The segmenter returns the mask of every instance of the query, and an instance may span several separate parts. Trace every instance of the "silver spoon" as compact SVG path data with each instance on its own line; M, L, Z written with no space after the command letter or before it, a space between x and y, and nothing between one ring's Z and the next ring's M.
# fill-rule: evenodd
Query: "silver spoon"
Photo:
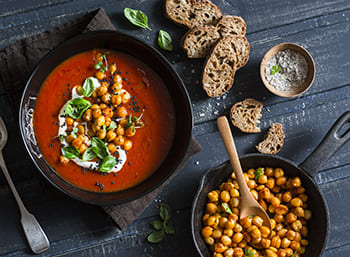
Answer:
M0 117L0 166L3 172L20 209L21 217L21 222L24 232L29 244L32 251L36 254L41 253L45 251L49 248L50 244L48 239L37 220L32 214L28 212L23 203L8 172L5 162L3 158L2 150L6 144L8 137L8 135L5 124L1 116Z

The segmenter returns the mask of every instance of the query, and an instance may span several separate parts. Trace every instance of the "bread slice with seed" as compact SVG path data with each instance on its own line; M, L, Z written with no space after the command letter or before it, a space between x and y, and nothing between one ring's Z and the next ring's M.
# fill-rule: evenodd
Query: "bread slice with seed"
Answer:
M278 123L275 123L271 125L271 126L263 141L259 143L256 147L258 151L264 154L275 154L281 150L284 143L285 134L284 133L282 129L282 124Z
M207 25L213 25L217 24L218 20L222 17L222 13L220 9L214 4L210 1L208 0L204 0L202 1L197 1L193 6L193 11L192 9L193 16L189 18L190 24L189 28L192 28L196 26Z
M203 58L207 57L210 51L218 40L223 36L230 36L237 35L244 36L246 31L246 24L242 18L238 16L231 16L227 15L222 17L216 26L208 25L196 27L193 28L186 33L182 39L181 45L186 52L189 58ZM243 52L242 60L239 64L240 67L245 65L248 60L247 55L249 58L249 42L243 38L237 42L237 47L245 48Z
M203 72L202 77L202 84L203 88L209 97L216 97L220 96L228 91L232 87L234 80L234 76L236 71L237 61L238 58L232 46L232 40L235 40L231 37L222 37L217 43L212 50L205 63Z
M199 1L193 0L165 0L165 12L170 19L176 23L182 25L192 28L197 26L208 25L212 25L217 23L222 16L221 10L214 4L208 0Z
M229 36L233 38L231 41L232 47L234 50L237 58L236 62L237 64L236 69L239 69L246 65L249 59L250 46L248 41L246 37L244 36L236 35L232 35L234 36Z
M246 34L246 30L247 26L243 18L239 16L225 15L219 20L219 21L216 26L221 36L235 35L239 35L243 36Z
M196 27L189 30L184 36L181 44L183 48L186 52L189 58L204 58L208 56L212 48L219 39L220 35L216 27L209 25L203 25L205 26Z
M261 112L263 105L262 103L256 100L251 98L246 99L237 103L232 106L230 112L230 116L232 124L238 128L243 132L248 133L256 133L261 131L258 126L259 120L262 117Z

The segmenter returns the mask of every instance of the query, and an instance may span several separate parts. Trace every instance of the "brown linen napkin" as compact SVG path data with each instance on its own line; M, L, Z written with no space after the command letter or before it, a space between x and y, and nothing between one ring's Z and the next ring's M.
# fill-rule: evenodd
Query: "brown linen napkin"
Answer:
M24 39L8 47L0 52L0 79L2 80L4 88L9 98L17 121L20 99L26 82L35 66L40 60L45 55L59 44L64 41L74 36L88 31L101 30L116 30L103 9L99 9L54 28ZM105 212L114 220L121 229L123 229L136 219L162 189L182 168L186 162L192 155L201 150L201 147L193 136L187 152L181 164L169 179L158 188L150 193L140 198L130 202L114 206L102 207Z

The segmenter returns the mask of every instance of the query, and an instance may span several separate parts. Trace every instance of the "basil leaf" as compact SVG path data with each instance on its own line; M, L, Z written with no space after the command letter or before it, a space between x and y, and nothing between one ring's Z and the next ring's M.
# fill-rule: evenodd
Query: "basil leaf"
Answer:
M72 146L67 146L69 147L65 147L61 149L61 152L63 156L69 159L73 159L78 158L80 153L79 152L77 148L76 150L76 148Z
M162 230L158 231L155 231L150 234L147 238L147 240L151 243L157 243L161 242L164 238L164 231Z
M90 147L83 153L82 158L82 160L85 161L89 161L93 159L97 156L93 148L94 147Z
M226 213L232 214L232 212L227 203L223 203L221 204L224 209Z
M108 130L112 129L116 129L117 127L117 126L116 122L112 121L111 120L110 126L106 129Z
M94 81L91 77L87 77L89 78L86 78L83 84L83 89L82 87L83 95L86 97L90 97L94 91L95 89Z
M103 159L101 165L99 167L99 171L104 172L108 172L113 168L116 163L116 160L114 156L110 155L109 155L104 158Z
M139 10L135 10L130 8L125 8L124 11L124 16L133 24L140 27L148 29L151 31L151 28L149 28L148 23L148 17L143 12Z
M72 118L77 119L81 118L84 112L89 108L91 104L89 101L82 98L74 98L68 102L65 108L65 113Z
M158 43L161 48L165 50L172 51L173 49L172 40L171 36L165 31L161 30L159 32L158 39Z
M167 225L165 228L165 233L168 234L174 234L175 232L174 228L170 225Z
M161 230L163 227L163 222L156 220L154 222L153 220L150 224L154 227L153 228L157 230Z
M107 147L104 142L100 139L96 137L92 137L91 141L91 145L93 150L96 154L98 158L103 159L107 156L110 155L109 151Z
M170 211L170 207L166 204L162 203L160 206L160 217L165 221L169 220L171 216Z

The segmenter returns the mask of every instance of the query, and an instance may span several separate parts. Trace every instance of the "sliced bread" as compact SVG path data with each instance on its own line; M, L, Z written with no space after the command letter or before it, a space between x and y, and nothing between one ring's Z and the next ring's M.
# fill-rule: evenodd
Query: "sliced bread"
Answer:
M205 26L196 27L189 30L184 36L182 40L182 46L186 53L189 58L203 58L209 55L210 51L220 37L220 34L215 26L207 25L203 25Z
M209 25L216 24L217 22L222 16L221 10L214 4L208 0L199 1L193 0L165 0L165 12L169 18L173 21L178 24L187 26L188 28L192 28L196 26Z
M216 26L208 25L196 27L193 28L186 33L182 39L182 46L186 53L189 58L203 58L207 57L210 51L218 40L223 36L231 36L235 35L244 36L246 31L246 24L242 18L238 16L231 16L227 15L222 17ZM237 42L237 48L243 47L243 55L239 64L240 67L245 65L248 60L247 55L249 58L249 45L248 41L244 37Z
M246 34L246 30L247 26L243 18L239 16L225 15L219 20L219 21L216 26L221 36L235 35L239 35L243 36Z
M237 63L236 69L242 68L247 63L249 58L250 46L248 41L246 37L244 36L237 35L233 35L231 41L232 47L234 50L236 54L237 59L236 63Z
M282 129L282 125L279 123L275 123L271 125L271 126L263 141L260 142L256 147L258 151L264 154L275 154L281 150L284 143L285 134L284 133Z
M255 133L260 132L260 128L256 125L261 121L258 120L262 117L261 112L263 105L262 103L256 100L251 98L247 98L241 102L238 102L232 106L230 112L230 116L232 124L238 128L243 132L248 133Z
M189 28L192 28L196 26L207 25L213 25L217 24L218 20L222 17L222 13L220 9L214 4L211 1L207 0L203 0L201 1L197 1L193 6L193 18L189 17L190 24Z
M202 84L203 88L206 92L209 97L216 97L220 96L226 92L232 87L236 70L236 66L237 57L234 50L232 48L232 37L222 37L217 43L212 50L205 63L203 72L202 77Z

